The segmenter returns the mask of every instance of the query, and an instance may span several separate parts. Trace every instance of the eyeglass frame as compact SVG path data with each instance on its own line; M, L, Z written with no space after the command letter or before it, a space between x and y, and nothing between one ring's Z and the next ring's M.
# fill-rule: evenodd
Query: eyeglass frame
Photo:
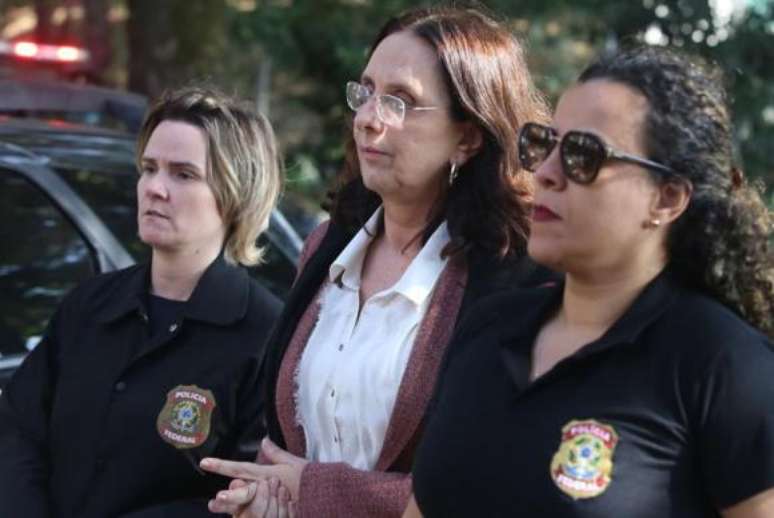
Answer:
M347 81L345 90L347 105L355 113L366 104L370 99L375 99L375 109L377 116L382 123L392 126L397 126L404 122L407 111L430 111L440 109L440 106L411 106L404 100L394 95L388 94L376 94L364 85L356 81ZM398 106L402 106L400 114L399 120L394 123L388 121L384 115L384 99L394 101ZM350 98L350 88L357 88L369 92L363 103L356 107Z
M571 130L565 133L560 137L555 129L549 126L533 122L528 122L523 125L519 133L517 142L519 158L522 165L526 170L534 173L539 166L549 157L558 144L559 148L561 165L564 176L576 183L587 185L595 181L604 163L609 160L617 160L642 166L655 172L672 177L679 177L678 173L669 167L654 161L615 149L606 142L602 137L591 132L579 130ZM582 180L577 177L567 174L567 170L563 143L569 135L577 135L595 141L603 151L603 155L595 170L589 175L588 179ZM522 146L526 147L527 138L526 133L532 128L539 128L548 132L552 144L542 162L532 169L527 164Z

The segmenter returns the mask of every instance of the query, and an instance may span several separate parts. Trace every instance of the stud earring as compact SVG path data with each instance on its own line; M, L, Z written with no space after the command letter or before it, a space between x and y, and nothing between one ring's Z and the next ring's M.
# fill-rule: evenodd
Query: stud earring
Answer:
M643 223L643 228L655 228L659 227L661 223L659 219L655 218L653 218L648 220Z

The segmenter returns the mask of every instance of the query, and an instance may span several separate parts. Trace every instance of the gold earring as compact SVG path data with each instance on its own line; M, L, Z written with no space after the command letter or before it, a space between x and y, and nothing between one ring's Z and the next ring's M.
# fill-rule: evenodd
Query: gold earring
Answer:
M456 162L451 162L450 170L449 175L449 186L453 185L453 184L456 179L458 175L457 167L458 167Z

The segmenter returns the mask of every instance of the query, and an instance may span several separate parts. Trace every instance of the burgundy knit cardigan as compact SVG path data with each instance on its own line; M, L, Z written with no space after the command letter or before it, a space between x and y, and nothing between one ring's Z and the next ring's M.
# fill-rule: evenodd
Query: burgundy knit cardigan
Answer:
M298 510L301 517L384 517L401 516L411 495L411 480L410 471L414 452L422 430L422 421L433 392L442 358L452 335L467 281L467 271L462 260L451 259L442 272L425 315L420 325L398 392L386 433L383 447L373 472L356 469L345 463L308 463L302 472ZM297 456L306 457L305 433L296 421L295 374L303 352L319 315L320 296L326 283L325 281L317 294L300 319L281 363L276 389L276 405L278 418L288 451ZM299 272L318 247L329 226L324 222L308 238L300 261Z

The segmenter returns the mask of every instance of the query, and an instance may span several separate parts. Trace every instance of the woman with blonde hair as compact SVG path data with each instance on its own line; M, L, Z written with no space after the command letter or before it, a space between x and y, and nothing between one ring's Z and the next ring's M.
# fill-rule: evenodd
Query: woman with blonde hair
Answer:
M103 518L107 516L208 516L205 498L224 484L222 479L201 474L196 463L204 456L215 455L238 459L255 457L255 437L262 433L259 366L262 347L281 307L276 298L250 278L242 265L255 265L263 256L255 241L265 228L281 187L281 172L272 130L265 118L217 91L192 87L166 93L151 107L140 132L137 150L138 235L152 248L151 262L95 277L70 293L52 318L41 344L28 356L7 387L0 401L0 516Z

